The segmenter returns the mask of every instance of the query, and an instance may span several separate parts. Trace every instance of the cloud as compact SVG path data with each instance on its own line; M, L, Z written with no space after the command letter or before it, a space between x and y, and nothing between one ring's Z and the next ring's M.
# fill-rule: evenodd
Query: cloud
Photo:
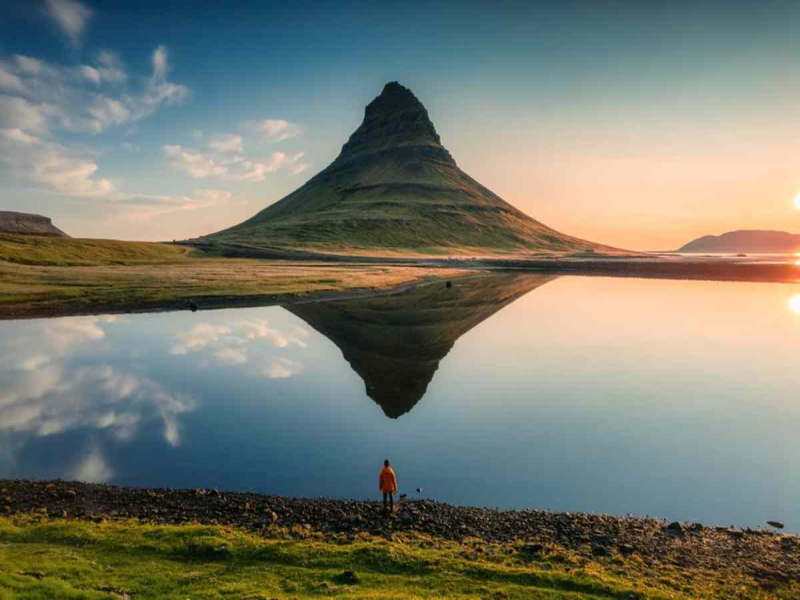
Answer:
M0 64L0 91L13 92L23 94L28 93L28 90L22 81L16 74L12 73Z
M282 152L273 152L268 159L260 161L250 160L238 155L227 157L215 152L203 152L199 150L185 148L180 145L164 145L163 149L164 153L172 167L185 172L193 178L217 177L225 180L242 181L264 181L267 174L276 172L283 168L287 168L296 173L302 172L308 165L299 162L304 156L303 151L290 156ZM220 143L218 147L235 149L240 138L235 143L226 139Z
M59 27L69 38L73 46L79 45L81 36L89 19L93 16L93 12L86 6L82 3L75 0L46 0L45 7L45 14L55 22Z
M269 119L250 123L249 126L251 130L261 134L264 138L274 142L280 142L297 136L302 133L302 129L296 124L283 120Z
M156 217L174 213L212 207L229 203L234 196L230 191L215 189L197 189L191 195L183 196L152 196L144 195L132 196L115 202L115 207L119 210L122 217L132 222L144 222Z
M116 188L110 180L95 177L99 166L93 159L76 150L29 134L18 129L0 129L0 165L6 165L10 170L12 175L71 196L98 197L109 196ZM0 96L0 112L4 103Z
M201 323L195 324L190 330L177 334L171 352L175 355L185 355L195 352L206 352L206 356L221 364L230 366L243 364L251 361L247 346L259 340L267 341L275 348L283 349L292 346L306 348L304 338L309 335L308 331L299 327L286 331L270 326L266 319L249 319L249 320L233 321L223 324ZM256 369L256 374L264 376L264 369ZM288 368L286 364L278 362L284 370ZM280 372L276 366L274 373Z
M220 350L216 351L214 355L218 362L228 365L232 365L241 364L247 362L247 348L229 348L221 348Z
M214 159L198 151L193 151L188 149L184 149L181 145L164 145L163 150L165 155L168 159L170 165L174 168L184 171L193 178L202 178L214 176L221 176L227 174L228 168L224 166L216 164Z
M165 47L160 46L152 53L153 73L142 84L138 92L132 93L120 86L127 81L128 75L120 59L112 51L104 50L97 54L93 64L82 64L74 67L51 64L35 58L15 54L12 61L0 61L0 91L15 95L18 100L24 101L44 119L44 124L37 123L37 132L62 130L80 133L98 133L111 126L119 126L145 118L162 106L181 104L191 93L186 86L166 80L168 55ZM10 126L27 129L26 121L20 118Z
M284 357L272 361L260 370L260 374L265 377L271 379L280 379L289 378L301 372L302 368L300 364L296 362Z
M222 134L218 134L212 137L208 144L209 148L217 152L223 153L234 152L243 152L243 138L238 135L224 133Z
M190 331L178 334L176 343L171 350L172 354L184 355L193 350L199 350L217 341L224 336L232 334L231 327L214 325L207 323L200 323L193 326Z
M76 466L71 469L67 475L67 479L90 483L104 483L110 480L113 476L113 472L101 454L97 446L93 446L88 455L79 462Z

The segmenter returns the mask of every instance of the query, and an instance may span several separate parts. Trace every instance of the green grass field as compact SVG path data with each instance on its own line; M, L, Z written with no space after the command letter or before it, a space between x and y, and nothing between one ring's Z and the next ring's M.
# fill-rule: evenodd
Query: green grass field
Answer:
M532 557L519 545L488 544L477 540L460 544L422 537L394 536L393 541L363 535L354 539L314 533L298 527L295 532L273 529L265 537L219 526L148 526L134 521L92 522L32 516L0 518L0 599L178 599L364 598L375 599L432 598L606 599L773 598L799 598L800 584L760 586L746 575L648 566L636 558L608 557L597 560L556 548Z
M204 307L232 302L281 302L312 294L385 289L430 277L459 275L459 271L454 269L429 269L411 266L395 267L371 264L333 264L215 257L177 245L106 240L93 240L21 235L0 235L0 317L40 316L135 310L186 308L190 301Z

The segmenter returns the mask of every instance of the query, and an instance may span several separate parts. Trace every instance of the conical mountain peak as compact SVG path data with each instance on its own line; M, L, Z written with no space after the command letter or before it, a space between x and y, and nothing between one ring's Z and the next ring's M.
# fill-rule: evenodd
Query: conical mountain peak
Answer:
M548 252L613 251L608 248L560 233L535 220L502 199L461 170L443 145L425 107L410 89L391 81L366 107L362 123L344 145L337 159L296 190L239 225L201 238L198 243L224 252L305 251L334 254L447 256L518 256L522 254Z
M367 105L363 122L343 147L340 155L334 164L348 162L357 157L361 157L394 149L417 149L424 157L455 164L449 153L443 146L425 107L409 89L396 82L390 82L385 85L381 94Z

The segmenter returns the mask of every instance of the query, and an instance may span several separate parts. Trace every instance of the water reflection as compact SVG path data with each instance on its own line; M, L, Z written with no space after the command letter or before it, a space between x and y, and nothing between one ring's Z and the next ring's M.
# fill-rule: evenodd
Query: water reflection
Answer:
M789 306L791 310L797 313L800 313L800 294L799 294L792 297L789 301Z
M398 294L364 299L295 305L285 307L336 344L349 364L365 383L367 395L379 405L388 417L395 419L410 411L424 395L441 361L449 352L458 338L520 297L553 280L553 276L531 275L492 274L463 279L451 287L441 284L421 286Z

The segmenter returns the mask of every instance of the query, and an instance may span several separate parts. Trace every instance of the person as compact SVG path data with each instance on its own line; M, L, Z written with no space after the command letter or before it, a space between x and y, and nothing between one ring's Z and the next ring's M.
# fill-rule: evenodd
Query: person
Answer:
M395 473L390 464L388 459L384 461L384 466L380 473L379 480L379 488L383 495L384 512L392 512L394 507L394 495L397 491L397 481Z

